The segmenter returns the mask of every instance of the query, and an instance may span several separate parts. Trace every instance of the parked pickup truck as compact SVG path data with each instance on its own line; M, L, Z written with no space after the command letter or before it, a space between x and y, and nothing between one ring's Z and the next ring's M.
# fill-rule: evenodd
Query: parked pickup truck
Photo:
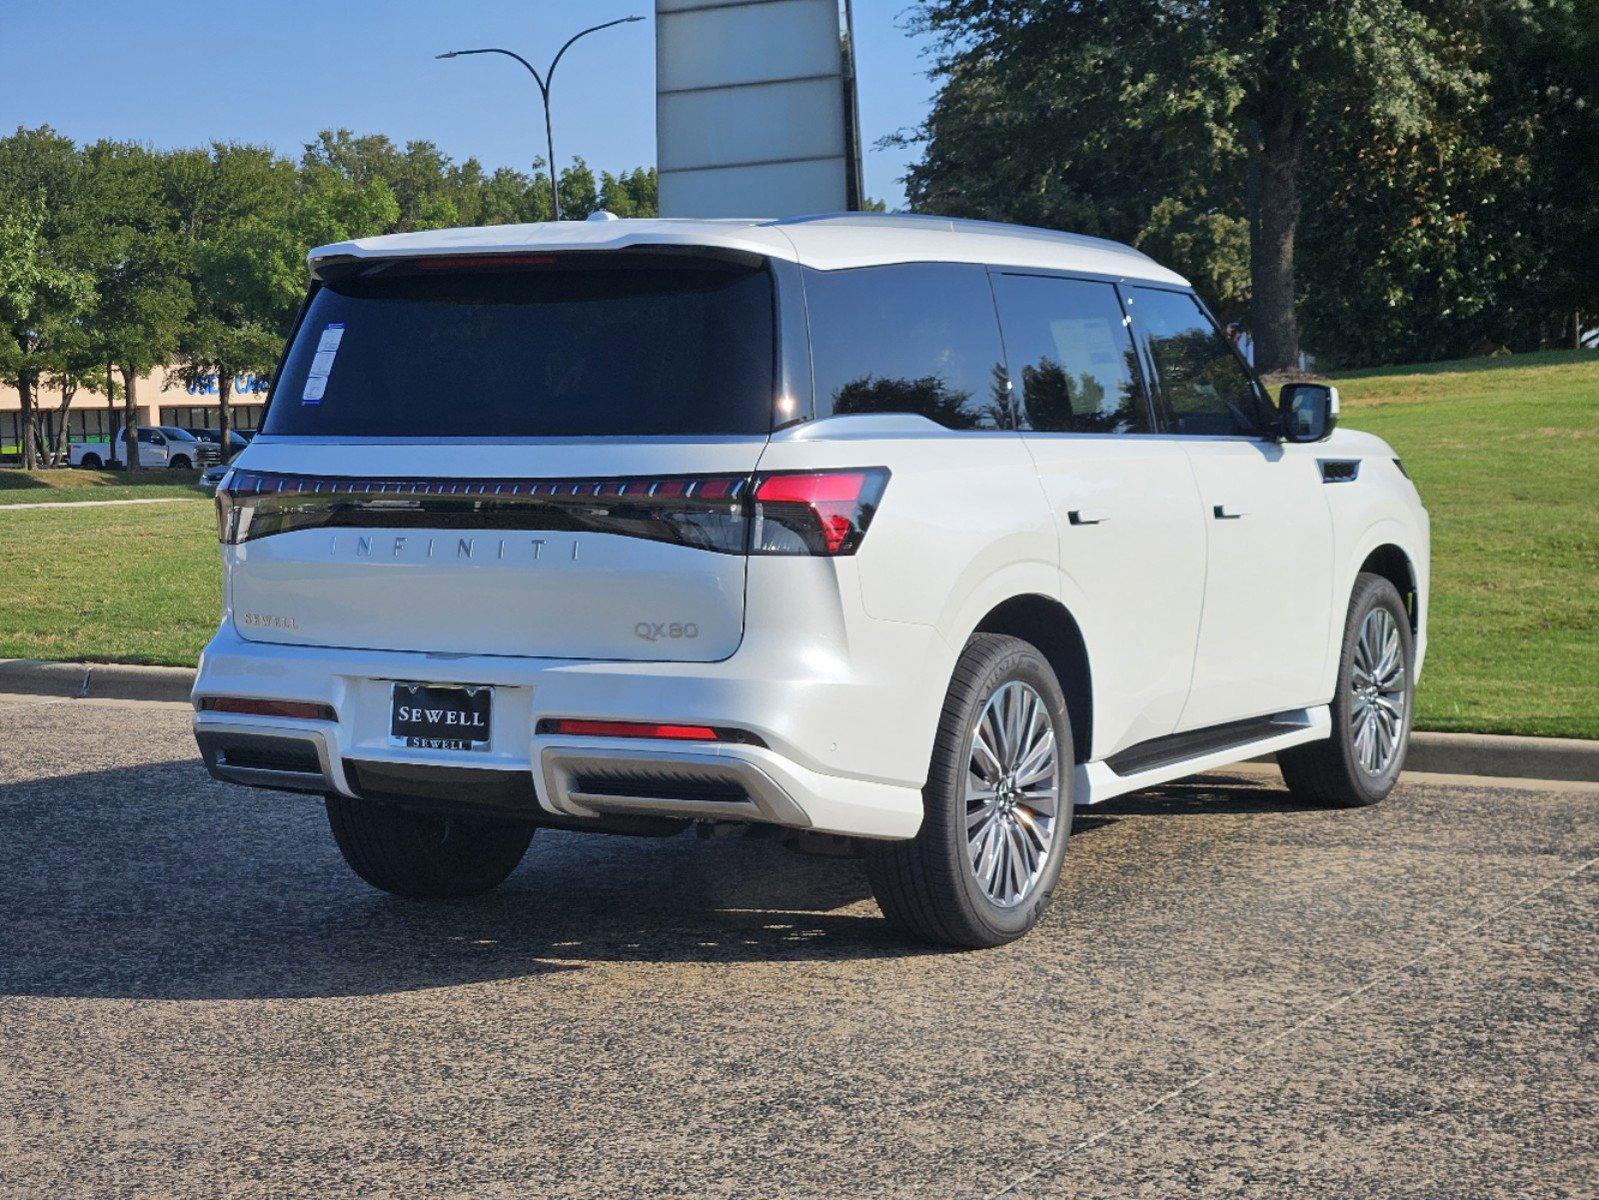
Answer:
M220 446L201 441L186 430L175 427L140 427L134 429L139 445L139 464L141 468L164 466L179 470L192 470L216 463L220 458ZM69 445L69 466L97 469L110 465L127 466L126 442L128 431L124 430L116 441L114 456L110 454L110 446L104 442L74 442Z

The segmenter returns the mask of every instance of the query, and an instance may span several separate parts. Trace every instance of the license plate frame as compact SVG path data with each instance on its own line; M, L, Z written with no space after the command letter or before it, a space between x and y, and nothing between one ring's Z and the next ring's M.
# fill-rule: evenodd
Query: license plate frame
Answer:
M438 750L471 753L486 753L490 751L492 731L493 687L486 685L441 684L397 681L392 684L388 744L394 748L416 750Z

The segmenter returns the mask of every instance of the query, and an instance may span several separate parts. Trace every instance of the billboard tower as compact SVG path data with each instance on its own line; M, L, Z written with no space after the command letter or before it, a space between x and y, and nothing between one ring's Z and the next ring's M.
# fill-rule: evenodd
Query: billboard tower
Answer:
M781 216L860 209L863 196L854 48L848 0L656 0L657 68L657 154L661 215L686 217Z

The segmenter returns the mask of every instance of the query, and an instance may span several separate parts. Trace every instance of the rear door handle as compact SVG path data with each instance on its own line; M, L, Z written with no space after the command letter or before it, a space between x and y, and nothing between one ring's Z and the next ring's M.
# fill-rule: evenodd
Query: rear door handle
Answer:
M1213 505L1213 516L1219 520L1228 520L1239 519L1248 515L1248 510L1237 504L1224 503Z
M1068 516L1071 525L1075 526L1099 524L1109 519L1109 514L1105 509L1083 509L1069 510Z

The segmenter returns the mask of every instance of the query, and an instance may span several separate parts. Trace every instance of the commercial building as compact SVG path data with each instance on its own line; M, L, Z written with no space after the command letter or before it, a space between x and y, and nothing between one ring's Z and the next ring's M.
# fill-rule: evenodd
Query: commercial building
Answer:
M214 375L195 385L186 385L159 369L136 384L140 424L214 429L218 424L218 387ZM60 394L46 389L37 399L38 423L45 447L52 447L65 419L67 441L107 442L113 429L120 425L124 412L118 379L118 398L109 405L105 397L80 389L64 415L60 410ZM256 429L269 383L268 377L246 374L235 377L231 397L232 425L241 430ZM22 429L20 396L14 388L0 386L0 461L16 461L20 456Z

